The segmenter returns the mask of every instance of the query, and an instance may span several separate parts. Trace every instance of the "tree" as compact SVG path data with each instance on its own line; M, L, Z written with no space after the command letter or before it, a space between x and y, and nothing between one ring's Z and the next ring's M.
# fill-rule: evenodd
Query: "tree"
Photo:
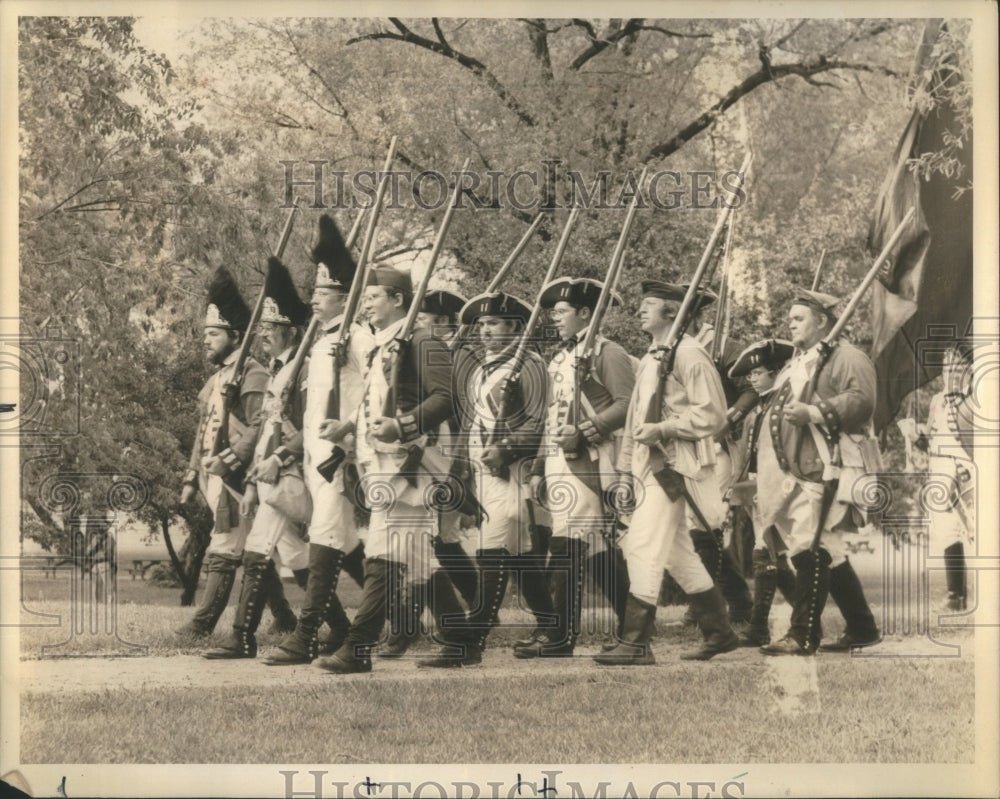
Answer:
M209 30L215 44L199 50L187 67L215 124L238 118L284 158L325 159L347 172L374 167L390 132L401 135L400 163L412 170L455 170L464 152L473 156L477 171L495 170L509 176L522 169L543 173L535 189L522 182L538 207L567 204L574 189L592 189L604 171L611 204L619 197L626 171L648 166L679 171L735 169L749 143L757 153L748 206L740 211L735 260L742 279L735 281L738 333L776 324L792 278L802 283L823 246L828 250L829 273L823 285L845 291L864 263L865 195L872 191L897 123L891 109L919 38L920 22L893 20L478 20L378 20L264 20L214 22ZM632 308L640 279L653 273L681 279L693 269L715 217L714 209L695 210L688 181L678 209L647 209L637 217L622 284ZM464 272L463 285L484 285L498 264L498 254L512 248L534 210L512 208L504 197L500 208L456 215L448 245ZM563 271L602 277L625 211L589 210L567 253ZM376 259L418 247L430 216L413 202L389 212ZM526 255L518 285L526 296L534 292L559 222L554 220ZM609 328L638 350L644 343L629 319L611 318ZM483 184L477 193L488 205L492 191Z
M136 474L147 484L149 500L137 515L152 527L164 530L175 520L179 477L193 434L191 403L206 373L195 348L175 346L180 339L194 340L189 299L176 283L179 230L205 216L202 182L216 155L202 146L199 128L190 124L193 102L167 102L166 93L175 73L164 58L144 48L134 37L131 18L22 18L19 25L21 346L28 369L22 375L22 497L39 523L28 529L45 544L63 546L65 531L48 498L38 494L44 478L54 470L75 475L83 485L90 475ZM192 519L192 542L207 533L204 518ZM54 357L54 330L60 350L67 358Z

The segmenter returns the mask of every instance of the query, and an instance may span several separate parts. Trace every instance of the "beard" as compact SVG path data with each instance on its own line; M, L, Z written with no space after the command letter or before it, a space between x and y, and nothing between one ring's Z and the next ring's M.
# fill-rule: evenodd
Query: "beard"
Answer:
M207 354L208 359L211 364L219 367L234 350L234 345L231 343L220 351L213 350Z

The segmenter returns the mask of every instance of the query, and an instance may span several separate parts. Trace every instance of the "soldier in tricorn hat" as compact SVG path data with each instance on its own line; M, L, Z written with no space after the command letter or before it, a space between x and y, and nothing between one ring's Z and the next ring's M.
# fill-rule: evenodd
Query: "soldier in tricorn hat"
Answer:
M676 347L673 369L662 385L662 399L657 406L661 376L657 357L652 349L641 359L629 407L624 440L618 463L619 470L635 482L636 504L629 531L622 544L629 571L630 588L620 644L613 650L594 656L603 665L647 665L655 662L650 642L654 629L657 599L664 567L688 595L693 613L705 639L700 649L681 655L683 659L706 660L737 647L737 638L728 621L725 600L695 550L690 530L720 527L726 513L716 473L714 437L725 424L726 405L721 380L708 352L692 336L684 335ZM683 287L654 280L642 282L641 328L652 336L653 346L664 344L686 293Z
M447 646L438 657L418 664L430 667L454 667L479 662L491 629L498 623L498 613L512 569L520 584L519 594L524 597L537 618L551 618L552 604L541 563L532 561L530 532L523 506L530 459L536 457L544 424L546 376L544 363L536 353L526 348L515 382L512 371L522 329L532 311L521 299L507 293L497 292L479 295L468 302L461 312L461 324L475 327L484 350L463 391L470 406L463 416L471 421L464 433L473 470L472 481L485 512L476 553L479 576L479 599L464 624L455 627L448 640L464 642L466 650L458 656ZM522 571L521 565L535 566Z
M618 546L608 542L614 523L604 496L615 480L614 458L634 382L634 369L631 357L620 345L601 336L596 337L596 352L590 373L584 377L579 390L581 409L572 418L578 376L577 363L604 284L590 279L563 277L542 288L541 306L549 309L563 343L548 365L547 414L543 449L533 468L532 493L536 502L570 496L571 501L551 506L552 524L550 581L559 627L554 630L540 630L515 645L515 655L522 658L567 656L573 653L580 626L585 575L589 565L616 615L616 630L620 632L627 595L627 572Z
M768 339L751 344L738 356L729 373L732 378L747 377L758 397L756 404L746 415L740 440L733 449L733 470L735 475L729 498L731 507L745 508L754 523L757 543L752 555L754 583L754 594L748 629L740 635L740 645L758 647L770 642L768 619L775 591L779 589L791 604L795 578L787 557L787 547L773 526L763 530L756 521L757 467L757 444L765 407L771 398L777 375L794 352L792 342L776 339Z

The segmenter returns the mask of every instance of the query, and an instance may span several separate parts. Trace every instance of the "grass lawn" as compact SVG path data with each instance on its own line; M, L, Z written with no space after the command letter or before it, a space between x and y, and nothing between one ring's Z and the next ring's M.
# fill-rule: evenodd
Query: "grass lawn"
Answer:
M975 686L971 630L950 630L941 638L962 647L962 657L767 658L747 649L705 664L678 661L677 650L696 644L698 633L678 626L683 607L661 608L657 616L656 667L603 669L583 657L544 671L509 656L510 643L530 626L531 617L508 597L500 617L505 625L489 638L495 658L482 667L440 674L409 667L360 675L261 686L248 681L222 687L124 684L118 688L21 694L22 762L141 763L395 762L654 763L776 762L797 763L973 763ZM94 634L109 628L94 606L83 619L72 614L70 574L61 572L55 580L29 574L22 581L22 659L74 656L194 654L225 639L233 618L235 595L211 640L200 645L179 641L172 631L189 619L194 609L178 607L179 591L125 578L118 586L117 636ZM877 555L855 562L878 618L884 598ZM339 593L352 614L361 592L350 579L343 579ZM828 638L838 634L844 624L831 603L823 618ZM779 600L775 604L773 629L784 630L790 608ZM284 588L294 608L301 604L302 590L289 581ZM583 634L580 645L594 647L603 640L600 629ZM279 636L261 632L261 648L277 645ZM941 590L939 574L932 575L931 598ZM416 651L430 650L434 644L422 639ZM893 644L905 644L912 639L896 634ZM123 640L146 648L134 651Z
M935 763L972 762L974 749L974 679L972 662L901 659L876 662L837 657L794 660L793 669L815 669L822 712L782 712L770 660L736 663L687 664L676 661L639 669L589 669L559 677L536 675L529 667L513 677L463 671L460 677L423 680L330 677L329 684L276 689L146 689L67 694L36 694L22 697L22 758L24 762L148 763L386 762L407 763L475 762L820 763L830 762Z

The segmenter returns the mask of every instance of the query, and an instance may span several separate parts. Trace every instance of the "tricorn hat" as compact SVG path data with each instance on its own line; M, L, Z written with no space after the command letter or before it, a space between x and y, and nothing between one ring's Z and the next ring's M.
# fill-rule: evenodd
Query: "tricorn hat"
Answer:
M216 327L245 332L250 320L251 312L241 295L232 274L224 267L218 267L208 287L208 304L204 327Z
M769 339L756 342L742 351L728 373L730 378L735 378L749 374L749 372L758 367L764 367L770 370L778 370L791 358L794 352L794 347L791 342L780 339Z
M317 266L316 281L316 288L333 288L347 291L352 283L356 273L357 265L346 246L338 228L332 218L324 213L319 219L319 239L311 254L312 259Z
M541 296L541 307L546 308L553 308L558 302L563 301L575 306L587 307L593 310L597 304L604 284L592 279L563 277L554 280L544 287ZM612 292L611 305L622 305L621 296L616 292Z
M460 323L467 325L474 324L481 316L486 316L516 319L526 322L531 314L531 308L523 301L515 296L501 292L481 294L473 298L461 309Z
M439 316L447 316L454 319L467 303L466 298L456 293L444 290L435 290L426 292L420 311Z
M268 270L265 280L263 305L260 318L262 322L298 326L304 324L310 313L310 307L303 302L298 293L287 267L276 257L272 256L268 261Z
M642 295L655 297L679 302L683 301L689 289L689 284L676 284L658 280L650 279L641 282L640 286ZM695 309L699 310L717 301L717 295L710 290L699 290L696 296Z

